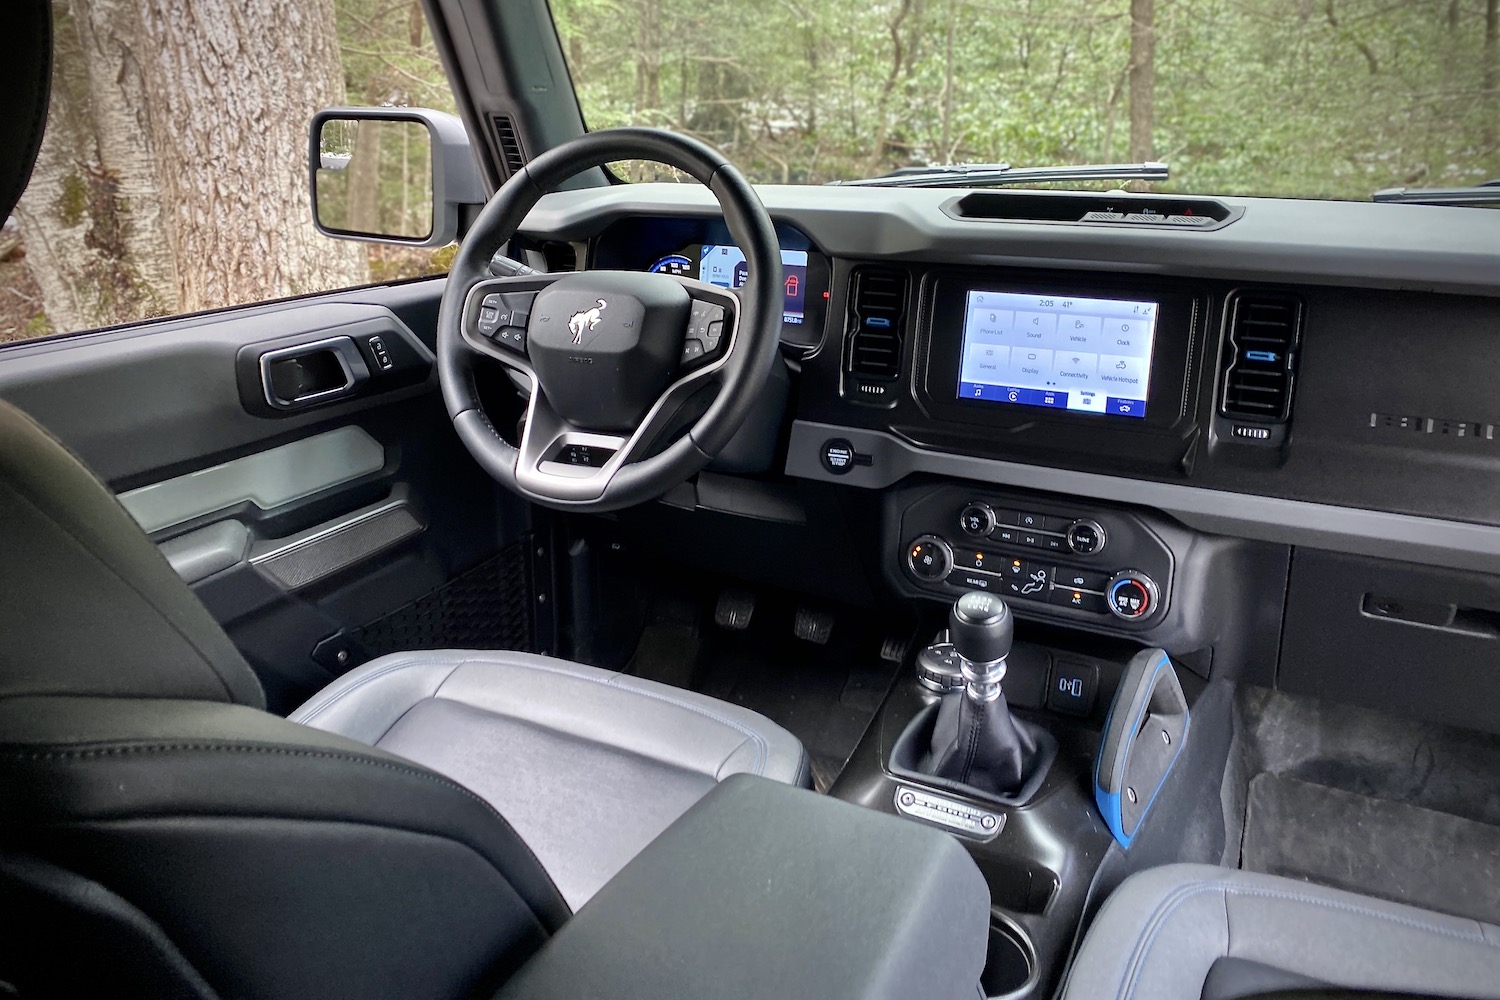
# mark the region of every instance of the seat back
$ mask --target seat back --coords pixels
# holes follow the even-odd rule
[[[111,493],[72,454],[19,411],[0,401],[0,916],[0,993],[28,997],[356,997],[368,1000],[470,996],[499,984],[569,917],[567,906],[534,856],[493,808],[454,782],[388,753],[268,715],[259,683],[235,647]],[[17,0],[0,43],[0,80],[9,99],[0,146],[0,218],[6,217],[26,183],[46,120],[51,47],[49,0]]]

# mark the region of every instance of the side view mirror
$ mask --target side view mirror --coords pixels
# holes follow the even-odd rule
[[[468,137],[459,118],[430,109],[402,108],[337,108],[320,111],[312,118],[309,153],[311,197],[314,221],[320,233],[336,238],[434,248],[445,246],[459,237],[460,222],[474,206],[482,206],[487,199]]]

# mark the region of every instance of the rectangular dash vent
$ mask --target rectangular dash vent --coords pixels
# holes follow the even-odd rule
[[[525,160],[518,133],[510,115],[492,115],[492,123],[500,151],[507,179],[516,174],[524,167]]]
[[[1285,422],[1290,415],[1296,355],[1302,324],[1302,303],[1294,297],[1271,293],[1241,292],[1234,295],[1229,305],[1227,364],[1220,412],[1227,417],[1274,423]]]
[[[864,267],[854,274],[850,308],[851,326],[849,334],[848,371],[859,378],[892,381],[899,377],[901,368],[903,324],[909,290],[909,276],[903,271]]]

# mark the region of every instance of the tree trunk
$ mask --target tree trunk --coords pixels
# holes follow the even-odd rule
[[[1130,62],[1129,67],[1130,159],[1136,163],[1154,159],[1153,131],[1154,127],[1155,39],[1155,0],[1131,0]]]
[[[1487,112],[1484,116],[1484,130],[1482,139],[1493,170],[1500,176],[1500,134],[1497,130],[1497,121],[1500,117],[1500,0],[1486,0],[1486,19],[1484,40],[1482,86]]]
[[[382,231],[382,221],[380,217],[381,144],[383,134],[390,126],[386,122],[370,121],[355,125],[352,159],[348,166],[348,185],[346,191],[348,202],[348,226],[351,231],[366,233],[378,233]]]
[[[660,76],[661,72],[660,0],[642,0],[638,37],[636,64],[637,70],[637,111],[648,110],[654,111],[661,108]]]
[[[43,155],[18,212],[31,266],[54,330],[65,331],[218,307],[354,284],[366,278],[363,248],[322,238],[311,225],[305,160],[308,120],[315,109],[341,103],[344,90],[331,0],[108,0],[54,0],[58,42],[54,91]]]

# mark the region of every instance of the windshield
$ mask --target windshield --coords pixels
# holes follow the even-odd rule
[[[584,118],[593,129],[626,124],[660,126],[696,135],[721,148],[757,183],[819,183],[877,175],[908,166],[1000,161],[1019,166],[1161,160],[1171,164],[1171,181],[1150,186],[1161,191],[1367,200],[1376,189],[1398,186],[1469,185],[1500,175],[1500,0],[810,0],[705,3],[701,0],[551,0]]]

